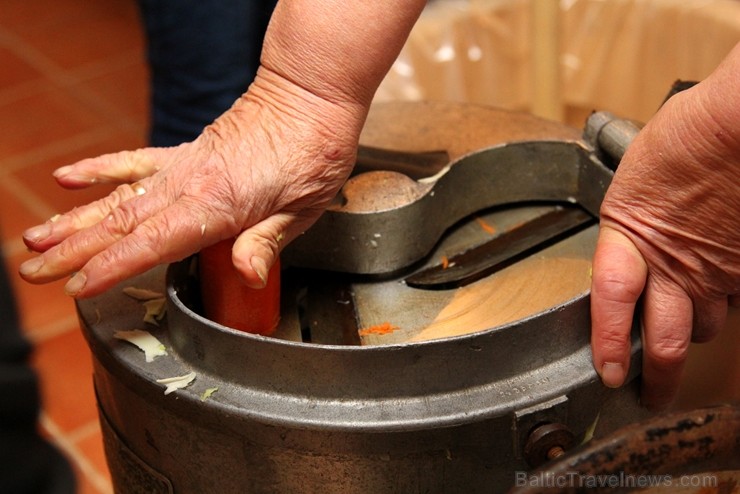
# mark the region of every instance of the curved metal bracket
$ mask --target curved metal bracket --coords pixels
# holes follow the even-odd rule
[[[370,172],[353,177],[343,188],[343,203],[330,209],[307,231],[284,250],[282,260],[287,265],[360,274],[379,274],[396,272],[425,257],[449,227],[471,214],[491,207],[535,201],[564,201],[578,204],[595,216],[613,175],[612,171],[599,161],[593,151],[576,142],[554,141],[529,141],[505,144],[469,154],[450,164],[447,169],[428,181],[414,181],[403,175],[390,172]]]

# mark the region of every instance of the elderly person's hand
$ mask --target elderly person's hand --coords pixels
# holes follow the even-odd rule
[[[301,233],[319,216],[351,171],[361,113],[313,96],[268,70],[262,70],[251,90],[193,142],[170,148],[150,148],[101,156],[58,169],[54,174],[62,186],[76,188],[103,182],[125,182],[107,197],[25,232],[27,246],[44,254],[21,265],[21,275],[29,281],[43,283],[77,272],[65,286],[67,293],[82,297],[95,295],[119,281],[157,265],[182,258],[220,240],[238,236],[233,253],[234,264],[250,286],[261,286],[282,245]]]
[[[151,148],[87,159],[54,172],[61,186],[81,187],[103,182],[124,182],[112,195],[27,231],[23,237],[30,248],[43,254],[24,263],[19,270],[24,279],[40,284],[76,273],[65,286],[68,294],[87,298],[106,290],[118,282],[160,264],[180,259],[220,240],[238,236],[233,251],[233,262],[249,286],[261,287],[281,248],[315,221],[335,195],[350,172],[360,132],[375,90],[395,59],[426,0],[354,2],[339,0],[289,0],[277,4],[263,46],[262,65],[249,91],[195,141],[172,148]]]
[[[629,365],[630,330],[636,304],[641,303],[640,317],[643,343],[642,400],[647,407],[662,408],[668,405],[676,393],[690,341],[703,342],[711,340],[724,325],[729,302],[736,305],[740,294],[740,48],[739,44],[727,59],[708,79],[688,90],[672,97],[640,133],[626,153],[601,208],[601,230],[594,259],[592,291],[592,343],[595,367],[605,384],[615,387],[623,384]]]

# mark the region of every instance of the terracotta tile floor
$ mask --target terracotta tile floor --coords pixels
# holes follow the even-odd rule
[[[52,216],[107,194],[111,188],[65,191],[58,187],[50,175],[54,169],[79,159],[117,150],[139,147],[145,144],[148,106],[147,74],[143,51],[144,43],[135,0],[108,0],[97,2],[86,0],[3,0],[0,22],[0,192],[0,228],[3,249],[12,276],[22,260],[30,257],[21,241],[22,231]],[[113,492],[105,463],[92,383],[91,355],[79,329],[72,300],[62,293],[63,282],[33,287],[13,275],[13,281],[25,331],[35,345],[33,364],[40,375],[44,405],[39,427],[72,459],[79,481],[79,494],[105,494]]]
[[[143,146],[147,121],[147,85],[141,29],[134,0],[4,0],[0,20],[0,212],[1,243],[12,274],[29,255],[19,239],[23,230],[63,211],[108,193],[105,188],[71,192],[59,189],[50,176],[52,169],[79,159],[111,151]],[[63,282],[42,286],[32,286],[13,278],[25,330],[36,347],[33,363],[41,376],[44,409],[40,422],[43,431],[64,450],[73,462],[80,482],[80,494],[101,494],[113,492],[103,456],[100,429],[97,420],[91,378],[91,357],[78,327],[72,300],[62,293]],[[695,378],[688,380],[681,394],[682,403],[695,405],[740,397],[740,368],[736,356],[740,348],[740,311],[734,311],[723,336],[714,344],[694,353],[688,367]],[[719,391],[709,383],[724,384]]]

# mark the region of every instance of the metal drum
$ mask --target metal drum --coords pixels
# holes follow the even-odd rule
[[[283,256],[281,325],[273,337],[257,336],[220,326],[202,315],[195,257],[150,271],[96,298],[77,302],[80,319],[94,357],[94,376],[107,458],[117,493],[396,493],[505,492],[514,484],[516,472],[528,470],[582,442],[588,435],[598,437],[646,416],[636,400],[640,341],[635,332],[630,384],[619,390],[604,388],[591,364],[588,271],[597,226],[592,226],[525,260],[460,289],[418,290],[403,282],[409,274],[432,265],[462,243],[479,242],[481,221],[501,230],[552,207],[555,202],[577,202],[594,216],[612,174],[577,131],[527,115],[462,104],[403,104],[380,105],[372,110],[361,142],[370,146],[414,152],[444,149],[450,160],[444,179],[412,181],[411,194],[359,203],[349,196],[339,202]],[[167,317],[142,320],[146,307],[123,291],[129,286],[163,300]],[[116,333],[143,329],[159,341],[152,360]],[[356,180],[386,185],[372,189],[386,195],[402,179],[369,174]],[[165,395],[166,378],[190,376],[187,385]],[[580,278],[573,293],[561,288],[561,281],[571,275]],[[575,259],[583,271],[556,271]],[[546,306],[539,306],[539,293],[550,291]],[[397,228],[407,228],[404,238],[392,238]],[[450,222],[435,232],[435,219]],[[502,316],[513,304],[522,308]],[[423,256],[409,255],[416,248]]]

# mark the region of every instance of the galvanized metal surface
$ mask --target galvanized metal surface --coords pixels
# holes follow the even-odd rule
[[[529,468],[520,453],[534,422],[562,420],[580,437],[600,413],[598,436],[643,415],[636,402],[636,379],[624,390],[608,390],[601,385],[591,367],[583,307],[587,299],[548,315],[465,337],[422,343],[376,347],[325,346],[291,342],[245,334],[209,323],[180,305],[177,299],[188,291],[171,288],[168,315],[160,328],[145,326],[167,347],[168,355],[147,363],[142,352],[129,343],[113,338],[113,331],[144,327],[142,306],[118,290],[79,304],[82,327],[95,356],[95,382],[106,439],[107,454],[118,492],[164,492],[169,484],[176,493],[231,492],[268,493],[281,492],[378,493],[435,492],[501,492],[513,483],[513,471]],[[166,396],[158,379],[184,375],[193,371],[198,375],[190,386]],[[129,282],[135,287],[164,290],[161,269]],[[534,411],[516,414],[539,403],[545,404]],[[206,389],[219,389],[203,402]],[[638,352],[634,353],[633,369],[639,368]],[[137,481],[149,489],[161,490],[136,490]]]
[[[374,346],[357,346],[343,323],[352,316],[309,301],[337,330],[324,338],[332,345],[248,335],[215,324],[198,315],[197,285],[189,259],[171,266],[165,280],[165,267],[158,268],[98,297],[78,302],[81,324],[94,354],[95,378],[108,459],[117,492],[236,493],[324,492],[328,493],[503,492],[514,482],[514,471],[528,468],[522,454],[531,430],[544,422],[562,422],[580,438],[599,415],[596,437],[647,414],[638,406],[636,373],[640,366],[638,331],[633,334],[633,358],[628,387],[618,390],[605,389],[593,369],[589,349],[588,292],[525,318],[458,337]],[[596,212],[610,175],[573,136],[575,132],[526,116],[465,105],[403,105],[375,111],[392,123],[380,130],[370,114],[367,144],[410,150],[447,149],[452,159],[502,141],[545,137],[562,141],[505,145],[463,159],[471,165],[459,168],[470,175],[463,183],[474,183],[493,166],[514,183],[513,192],[500,187],[507,201],[577,197],[585,208]],[[372,312],[399,294],[397,281],[389,274],[382,280],[353,280],[354,302]],[[125,284],[167,293],[168,315],[159,328],[143,323],[143,306],[120,291]],[[162,341],[169,354],[147,363],[139,349],[112,336],[115,330],[145,328]],[[192,384],[167,396],[156,380],[193,372],[197,376]],[[338,275],[320,289],[319,300],[348,298],[346,279]],[[294,301],[282,316],[287,325],[301,325],[297,308],[301,282],[284,291]],[[581,249],[594,243],[595,227],[560,245],[559,249]],[[422,231],[435,219],[409,215],[405,221]],[[405,246],[398,238],[390,252],[397,256],[384,269],[399,265]],[[376,241],[374,225],[360,227]],[[523,187],[528,181],[539,191],[535,195]],[[415,197],[415,185],[405,188],[407,197]],[[404,238],[428,237],[402,232]],[[437,190],[452,200],[453,191]],[[390,129],[395,125],[404,130],[397,135]],[[408,139],[412,128],[421,137]],[[473,203],[463,201],[461,213]],[[410,317],[420,319],[421,312],[411,312]],[[416,130],[410,123],[422,119]],[[205,398],[207,389],[218,391]]]
[[[588,149],[574,142],[533,141],[507,144],[470,154],[451,164],[447,172],[431,183],[414,182],[399,174],[376,172],[363,174],[353,178],[346,186],[347,193],[342,204],[326,212],[313,227],[284,250],[283,257],[286,265],[364,274],[390,273],[405,268],[425,257],[449,227],[475,212],[502,205],[538,201],[564,201],[577,203],[595,215],[611,179],[612,172],[595,159]]]
[[[497,272],[583,230],[596,223],[596,218],[577,207],[570,205],[559,205],[546,213],[505,232],[482,244],[468,249],[449,258],[445,262],[415,273],[404,280],[407,285],[418,288],[435,289],[446,289],[464,286]]]
[[[363,345],[384,345],[457,336],[484,330],[529,318],[587,296],[590,283],[589,269],[598,228],[594,226],[486,278],[459,289],[433,290],[416,289],[404,283],[405,274],[378,280],[344,276],[340,278],[351,280],[349,301],[354,309],[354,324],[357,329],[377,327],[386,323],[396,328],[389,334],[363,334],[361,340]],[[418,268],[422,272],[427,266],[437,264],[446,256],[453,258],[455,254],[491,239],[491,235],[478,224],[478,219],[497,232],[504,232],[518,224],[551,210],[552,206],[512,208],[479,215],[473,220],[460,224],[458,228],[448,234]],[[549,273],[559,271],[568,282],[561,283]],[[326,325],[320,318],[311,319],[312,328]],[[328,299],[326,305],[342,305],[333,299]]]
[[[639,129],[632,122],[620,119],[607,112],[594,112],[587,122],[585,132],[588,145],[576,140],[522,140],[468,153],[453,160],[446,169],[425,180],[415,181],[398,172],[370,172],[355,176],[343,187],[342,198],[323,215],[314,226],[285,249],[282,256],[287,264],[302,267],[365,274],[378,274],[398,271],[424,258],[432,249],[447,229],[470,214],[493,207],[530,201],[565,201],[577,203],[596,216],[602,199],[611,180],[611,172],[601,161],[607,161],[614,168]]]

